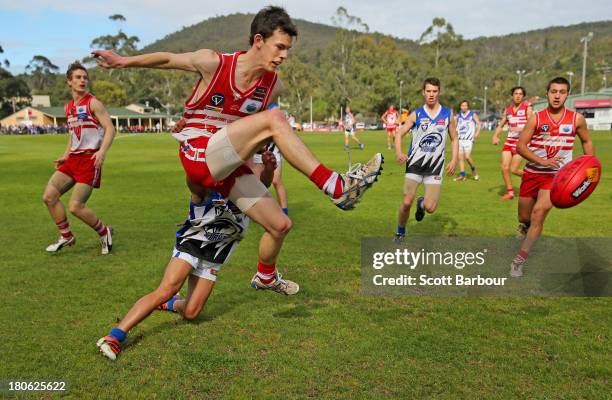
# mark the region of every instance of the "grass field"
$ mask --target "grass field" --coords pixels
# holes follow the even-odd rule
[[[286,241],[279,263],[281,271],[301,285],[300,294],[290,297],[253,291],[248,285],[256,266],[256,248],[261,229],[254,226],[220,275],[216,289],[199,319],[187,324],[174,315],[157,312],[130,333],[126,347],[115,364],[97,354],[96,344],[140,296],[156,287],[171,252],[176,226],[187,214],[188,196],[175,142],[168,134],[119,136],[107,156],[101,189],[89,201],[92,208],[115,229],[115,246],[110,256],[100,256],[97,236],[75,217],[70,220],[79,243],[53,256],[43,250],[58,234],[40,198],[53,169],[52,161],[64,150],[66,136],[0,137],[0,213],[2,317],[0,379],[38,380],[63,379],[70,385],[66,398],[171,398],[327,398],[331,399],[380,398],[479,398],[596,399],[611,398],[612,359],[611,354],[612,300],[608,298],[373,298],[360,296],[360,239],[364,236],[392,236],[403,183],[403,168],[394,162],[393,152],[384,150],[383,132],[360,133],[366,145],[366,151],[352,150],[353,161],[364,161],[375,151],[383,151],[387,160],[383,176],[356,210],[347,214],[337,209],[305,179],[287,165],[284,173],[294,228]],[[416,226],[411,217],[408,235],[513,236],[516,223],[516,202],[499,203],[497,198],[503,188],[498,166],[499,148],[489,145],[490,133],[485,133],[475,147],[475,157],[482,180],[458,183],[445,179],[439,211]],[[545,226],[545,236],[612,237],[612,175],[607,171],[612,162],[612,134],[597,132],[593,136],[604,170],[602,182],[590,200],[571,210],[553,210]],[[341,134],[309,134],[302,138],[329,167],[346,169]]]

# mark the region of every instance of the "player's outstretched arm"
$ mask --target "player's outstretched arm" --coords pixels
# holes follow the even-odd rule
[[[506,124],[507,120],[506,116],[504,116],[495,130],[495,131],[492,138],[492,144],[494,145],[498,145],[500,141],[499,136],[503,128]]]
[[[458,137],[456,128],[457,122],[456,124],[456,119],[452,115],[452,111],[451,113],[450,124],[449,135],[451,139],[451,160],[448,165],[446,171],[448,175],[453,175],[454,173],[458,155]]]
[[[576,132],[582,143],[583,153],[586,155],[595,155],[595,149],[591,138],[589,133],[586,121],[583,115],[578,113],[576,117]]]
[[[481,130],[481,122],[477,114],[475,112],[473,115],[473,119],[476,125],[476,129],[474,139],[475,140],[478,138]]]
[[[214,51],[206,49],[193,52],[177,54],[168,52],[160,52],[131,56],[122,56],[110,50],[99,50],[92,52],[98,65],[104,68],[145,68],[172,69],[193,72],[210,72],[215,70],[219,61],[218,57]]]
[[[106,153],[110,147],[116,135],[116,131],[113,125],[110,117],[104,105],[98,100],[94,98],[91,101],[90,106],[92,113],[100,123],[104,130],[104,137],[100,148],[92,157],[94,160],[94,164],[96,168],[100,168],[104,161]]]
[[[407,161],[408,157],[402,150],[402,140],[403,136],[407,134],[407,133],[414,125],[416,121],[416,115],[413,111],[409,116],[405,124],[400,126],[397,133],[394,137],[394,142],[396,153],[396,159],[399,164],[403,164]]]

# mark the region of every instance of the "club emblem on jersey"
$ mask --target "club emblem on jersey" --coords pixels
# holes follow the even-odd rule
[[[542,132],[548,132],[550,128],[548,124],[543,124],[541,127]]]
[[[223,95],[220,93],[214,93],[211,97],[211,104],[218,107],[219,106],[223,105],[225,99]]]
[[[560,133],[567,134],[572,132],[572,125],[570,124],[561,124],[559,128]]]
[[[248,98],[242,105],[239,111],[244,113],[251,114],[252,114],[260,110],[263,104],[261,101],[252,99],[253,98]]]
[[[438,146],[442,143],[442,138],[440,134],[436,133],[431,133],[422,139],[419,144],[421,151],[430,153],[435,151]]]
[[[517,116],[524,116],[525,114],[525,110],[518,110],[517,112]]]
[[[422,126],[424,130],[427,130],[429,126],[430,120],[429,118],[421,118],[420,121],[420,126]]]
[[[82,120],[87,118],[87,108],[84,104],[83,106],[78,106],[76,107],[76,111],[77,119]]]

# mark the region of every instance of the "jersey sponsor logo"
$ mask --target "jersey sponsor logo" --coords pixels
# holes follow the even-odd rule
[[[436,124],[439,125],[444,125],[446,124],[446,120],[444,119],[441,119],[437,120]]]
[[[76,109],[77,119],[82,120],[86,119],[87,117],[87,108],[84,104],[83,106],[77,106]]]
[[[263,104],[262,101],[257,100],[250,98],[248,98],[242,105],[241,109],[240,107],[240,112],[246,113],[248,114],[252,114],[260,110]]]
[[[559,126],[560,133],[562,133],[567,134],[572,132],[572,128],[573,128],[572,124],[563,124]]]
[[[215,106],[220,106],[224,104],[225,98],[222,93],[214,93],[211,97],[211,104]]]
[[[431,133],[433,134],[429,134],[422,139],[419,144],[421,151],[430,153],[435,151],[438,146],[442,143],[442,138],[440,134],[436,133]]]
[[[525,114],[525,110],[522,109],[517,111],[517,116],[524,116]]]
[[[441,180],[442,179],[441,176],[433,176],[433,179],[436,180]]]
[[[205,109],[216,112],[221,113],[223,112],[223,109],[218,107],[215,107],[210,105],[206,105],[205,108]]]

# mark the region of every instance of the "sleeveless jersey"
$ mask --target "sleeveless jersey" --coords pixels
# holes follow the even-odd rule
[[[398,114],[396,110],[392,110],[394,111],[386,111],[385,114],[386,124],[386,128],[391,129],[396,128],[397,126],[398,118]]]
[[[412,131],[412,139],[407,161],[406,166],[406,173],[411,173],[421,175],[441,175],[444,163],[446,139],[449,129],[451,116],[452,112],[450,108],[440,106],[440,110],[437,115],[433,118],[426,112],[424,105],[415,111],[416,117],[416,121]]]
[[[534,133],[528,145],[529,149],[535,153],[538,157],[545,159],[549,159],[557,156],[562,160],[558,169],[550,166],[545,167],[529,161],[525,167],[525,171],[536,173],[551,174],[555,174],[558,170],[571,161],[576,132],[576,112],[565,108],[559,121],[555,122],[552,118],[547,107],[543,110],[536,112],[536,125]]]
[[[96,151],[100,148],[104,135],[104,130],[97,119],[93,115],[90,108],[90,102],[94,97],[90,92],[87,95],[75,103],[74,100],[70,100],[65,106],[65,113],[71,137],[70,148],[70,154],[77,154]]]
[[[347,112],[344,116],[344,129],[347,131],[351,131],[353,128],[353,114],[349,112]]]
[[[521,131],[526,124],[528,118],[527,111],[530,105],[528,102],[522,102],[516,110],[514,110],[513,105],[508,106],[505,111],[506,118],[508,122],[509,129],[507,138],[510,139],[518,140]]]
[[[206,200],[198,204],[190,203],[190,211],[187,219],[176,234],[176,249],[187,253],[204,261],[212,266],[219,267],[227,261],[238,243],[242,238],[248,226],[249,218],[230,202],[226,200],[217,192],[213,192]]]
[[[458,114],[457,124],[458,140],[473,141],[476,128],[476,125],[474,119],[474,111],[469,111],[465,116],[460,111]]]
[[[209,137],[232,122],[246,116],[265,110],[272,90],[277,80],[277,73],[266,71],[257,82],[243,92],[236,87],[235,78],[236,64],[239,56],[246,52],[238,52],[231,54],[225,54],[217,53],[219,60],[219,64],[208,86],[199,99],[194,99],[203,80],[199,80],[192,94],[186,103],[183,117],[186,121],[185,128],[180,132],[173,135],[177,140],[182,141],[202,136]]]

